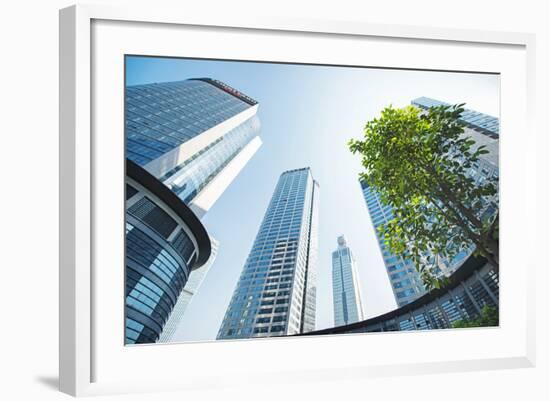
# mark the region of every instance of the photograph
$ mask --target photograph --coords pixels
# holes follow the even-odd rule
[[[124,345],[152,344],[424,330],[457,330],[499,326],[499,151],[500,77],[499,73],[446,71],[242,60],[206,59],[126,54],[124,59],[125,211],[125,226],[125,336]]]
[[[102,401],[248,401],[360,401],[366,398],[409,401],[524,400],[549,400],[550,356],[550,297],[546,295],[550,276],[544,255],[550,224],[548,180],[550,138],[546,114],[550,114],[550,27],[547,10],[533,0],[522,3],[466,1],[450,7],[442,2],[296,1],[207,1],[146,0],[50,1],[6,2],[2,22],[3,51],[3,191],[2,204],[4,296],[1,400],[52,401],[89,397]]]

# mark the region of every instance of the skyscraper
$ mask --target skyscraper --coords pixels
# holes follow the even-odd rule
[[[247,259],[218,333],[217,339],[225,339],[276,336],[295,334],[315,330],[316,286],[316,278],[318,243],[318,204],[319,184],[314,180],[309,167],[284,172],[280,177],[249,255]]]
[[[475,142],[475,147],[484,145],[489,153],[481,155],[477,163],[468,171],[468,175],[478,184],[482,184],[486,180],[493,178],[497,179],[498,185],[499,169],[499,122],[498,118],[466,108],[460,117],[460,121],[465,124],[464,131],[464,135],[472,138]],[[474,246],[460,251],[452,260],[447,260],[440,257],[438,265],[443,275],[449,276],[474,252]],[[410,103],[424,110],[434,106],[449,106],[450,104],[437,100],[424,97],[420,97]],[[496,195],[485,203],[480,211],[480,216],[484,216],[493,215],[498,209],[498,190]]]
[[[219,81],[205,78],[181,81],[133,86],[126,87],[126,154],[128,158],[138,164],[167,186],[200,217],[204,215],[262,144],[259,135],[260,124],[257,116],[258,102]]]
[[[358,279],[357,263],[350,248],[348,246],[345,237],[342,235],[337,238],[338,247],[332,254],[332,274],[333,292],[334,322],[335,326],[347,325],[364,319],[363,309],[360,289]]]
[[[391,253],[377,229],[381,225],[386,225],[394,216],[392,207],[381,202],[379,194],[370,187],[367,182],[360,182],[362,191],[365,199],[375,233],[377,237],[380,249],[396,302],[399,307],[407,304],[424,294],[426,291],[422,280],[411,260],[407,259],[402,255],[396,255]]]
[[[199,219],[205,214],[261,145],[259,134],[258,105],[256,101],[222,82],[207,78],[126,87],[125,109],[127,174],[126,201],[127,232],[126,241],[126,343],[145,343],[157,341],[193,271],[203,266],[211,255],[211,242]]]
[[[387,224],[394,216],[392,207],[382,203],[378,194],[364,182],[360,182],[362,190],[376,235],[378,240],[395,299],[398,306],[403,306],[423,295],[426,291],[421,278],[411,260],[406,259],[403,255],[394,255],[387,248],[379,234],[378,227]],[[498,148],[499,128],[498,119],[466,108],[460,119],[466,126],[464,130],[464,135],[473,138],[476,146],[485,145],[489,153],[481,156],[478,162],[469,170],[468,175],[478,183],[493,177],[498,178]],[[462,250],[451,261],[443,258],[438,258],[438,266],[437,273],[446,276],[450,275],[473,253],[473,246]],[[420,97],[410,103],[424,110],[434,106],[450,106],[447,103],[424,97]],[[498,207],[498,195],[486,204],[481,212],[485,214],[493,214]]]
[[[191,272],[185,286],[181,292],[169,318],[166,323],[160,336],[157,342],[160,343],[165,343],[179,341],[175,334],[186,310],[191,301],[193,296],[197,293],[208,272],[214,263],[219,249],[219,242],[211,237],[211,253],[210,257],[204,265],[196,269]]]

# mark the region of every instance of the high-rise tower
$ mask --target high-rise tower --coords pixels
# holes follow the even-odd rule
[[[260,124],[257,116],[258,102],[219,81],[206,78],[181,81],[133,86],[126,87],[126,157],[139,165],[168,187],[193,210],[198,217],[202,217],[219,197],[261,145],[259,134]]]
[[[343,235],[337,238],[338,247],[332,254],[332,272],[333,294],[334,318],[335,326],[347,325],[364,319],[363,309],[360,288],[358,278],[357,264],[352,252],[348,246],[345,238]]]
[[[284,172],[280,177],[240,277],[220,328],[217,338],[223,339],[276,336],[307,332],[315,329],[316,288],[316,278],[318,243],[318,205],[319,187],[308,167]]]
[[[467,173],[478,185],[489,179],[496,179],[498,185],[499,169],[499,119],[495,117],[469,109],[464,109],[459,119],[465,126],[463,135],[469,137],[475,141],[475,147],[483,145],[489,153],[480,156],[478,162],[473,165]],[[442,274],[448,276],[464,263],[467,258],[474,250],[474,246],[461,250],[452,260],[440,258],[438,264]],[[436,106],[450,106],[450,104],[437,100],[425,97],[421,97],[412,101],[411,104],[423,110]],[[494,215],[498,209],[498,191],[496,196],[485,202],[478,214],[483,217]]]
[[[411,260],[407,259],[402,255],[396,255],[391,253],[378,231],[378,226],[387,224],[394,216],[392,207],[383,203],[380,198],[379,194],[375,191],[365,182],[360,182],[362,191],[367,205],[373,227],[378,240],[380,249],[396,302],[399,307],[411,302],[422,295],[426,292],[424,285],[420,276]]]
[[[195,271],[205,264],[211,255],[212,247],[208,234],[199,219],[206,213],[260,146],[258,108],[256,101],[222,82],[207,78],[132,86],[126,87],[125,109],[127,174],[126,179],[126,343],[156,343],[176,305],[187,304],[180,297],[188,281]]]
[[[381,202],[380,195],[365,182],[360,182],[361,187],[379,244],[396,302],[400,306],[406,305],[421,296],[426,292],[421,278],[412,262],[403,255],[395,255],[391,253],[378,233],[378,226],[386,224],[394,218],[392,207]],[[479,161],[469,169],[468,174],[476,183],[481,183],[488,179],[498,178],[499,174],[498,163],[498,154],[499,122],[497,118],[465,108],[459,119],[465,124],[464,135],[472,138],[477,146],[485,145],[489,153],[480,156]],[[462,249],[452,260],[438,258],[437,273],[442,275],[449,276],[473,253],[473,247]],[[439,106],[450,106],[447,103],[421,96],[410,103],[423,110]],[[486,203],[480,213],[484,215],[493,214],[498,208],[498,195],[495,198]]]

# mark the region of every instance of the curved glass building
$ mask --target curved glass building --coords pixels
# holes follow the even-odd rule
[[[149,343],[157,341],[192,271],[200,267],[209,259],[211,252],[211,242],[204,227],[191,210],[171,191],[143,169],[131,161],[127,161],[126,196],[127,209],[126,220],[126,343]]]
[[[327,329],[319,330],[308,333],[313,335],[397,331],[439,329],[452,328],[454,322],[461,320],[470,320],[478,318],[482,312],[482,308],[487,305],[498,309],[499,299],[499,272],[483,258],[471,256],[449,277],[449,283],[444,288],[431,290],[410,303],[387,313],[355,323]]]
[[[211,255],[207,262],[197,269],[192,270],[187,282],[181,293],[175,306],[157,342],[162,343],[184,341],[177,333],[179,327],[182,321],[184,315],[195,294],[196,294],[209,271],[216,259],[219,243],[216,239],[210,237],[211,245]]]

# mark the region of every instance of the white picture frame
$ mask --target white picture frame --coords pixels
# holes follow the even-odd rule
[[[529,196],[534,197],[534,155],[527,145],[536,141],[532,125],[534,105],[534,34],[458,30],[349,22],[236,17],[214,15],[186,15],[184,11],[80,5],[60,10],[60,381],[60,390],[74,396],[174,389],[197,389],[244,384],[243,372],[266,384],[275,377],[283,381],[388,375],[535,366],[534,315],[534,254],[528,241],[514,233],[524,219],[534,218],[536,212],[528,207]],[[162,38],[181,34],[198,39],[207,48],[213,36],[220,35],[250,41],[247,49],[229,49],[210,56],[229,59],[232,50],[242,59],[266,59],[266,50],[251,48],[255,34],[272,43],[270,59],[282,58],[286,61],[316,60],[314,41],[329,43],[337,38],[343,49],[341,54],[336,51],[329,57],[352,58],[346,45],[367,46],[384,59],[380,66],[399,68],[497,72],[502,74],[501,108],[502,218],[503,223],[502,280],[501,328],[442,332],[337,336],[134,347],[124,347],[121,338],[112,342],[107,336],[122,332],[122,325],[115,324],[114,334],[105,328],[107,323],[120,318],[122,285],[95,271],[99,262],[111,259],[122,271],[121,246],[118,254],[100,245],[107,240],[121,241],[120,232],[98,232],[122,210],[122,201],[111,215],[105,212],[111,200],[101,196],[110,185],[119,185],[122,194],[121,156],[122,130],[112,150],[104,140],[94,137],[94,130],[113,124],[113,133],[120,129],[120,96],[96,84],[120,77],[120,54],[133,53],[178,56],[207,56],[212,50],[193,48],[193,54],[177,54],[170,50],[171,44]],[[428,46],[436,47],[442,59],[427,57],[421,62],[402,53],[386,54],[383,48],[392,46],[429,53]],[[362,351],[336,357],[335,350],[368,349],[365,339],[381,352],[369,351],[368,361]],[[427,355],[422,351],[439,342],[453,343],[453,349]],[[141,361],[147,366],[164,361],[149,377],[132,369]],[[273,357],[273,366],[250,366],[263,352]],[[276,355],[300,355],[301,359],[288,369]],[[189,372],[176,374],[172,371],[184,354]],[[285,56],[275,54],[289,38],[296,44],[287,47]],[[396,355],[383,354],[392,338]],[[115,102],[110,115],[104,113],[107,101]],[[299,45],[311,42],[313,50],[308,54]],[[523,132],[520,142],[505,132]],[[115,171],[108,183],[104,178],[106,170]],[[350,64],[365,65],[358,55]],[[112,300],[112,315],[103,312]],[[99,286],[103,294],[101,300],[94,298]],[[464,54],[460,62],[452,58]],[[105,68],[111,65],[113,77]],[[507,268],[513,265],[522,269]]]

